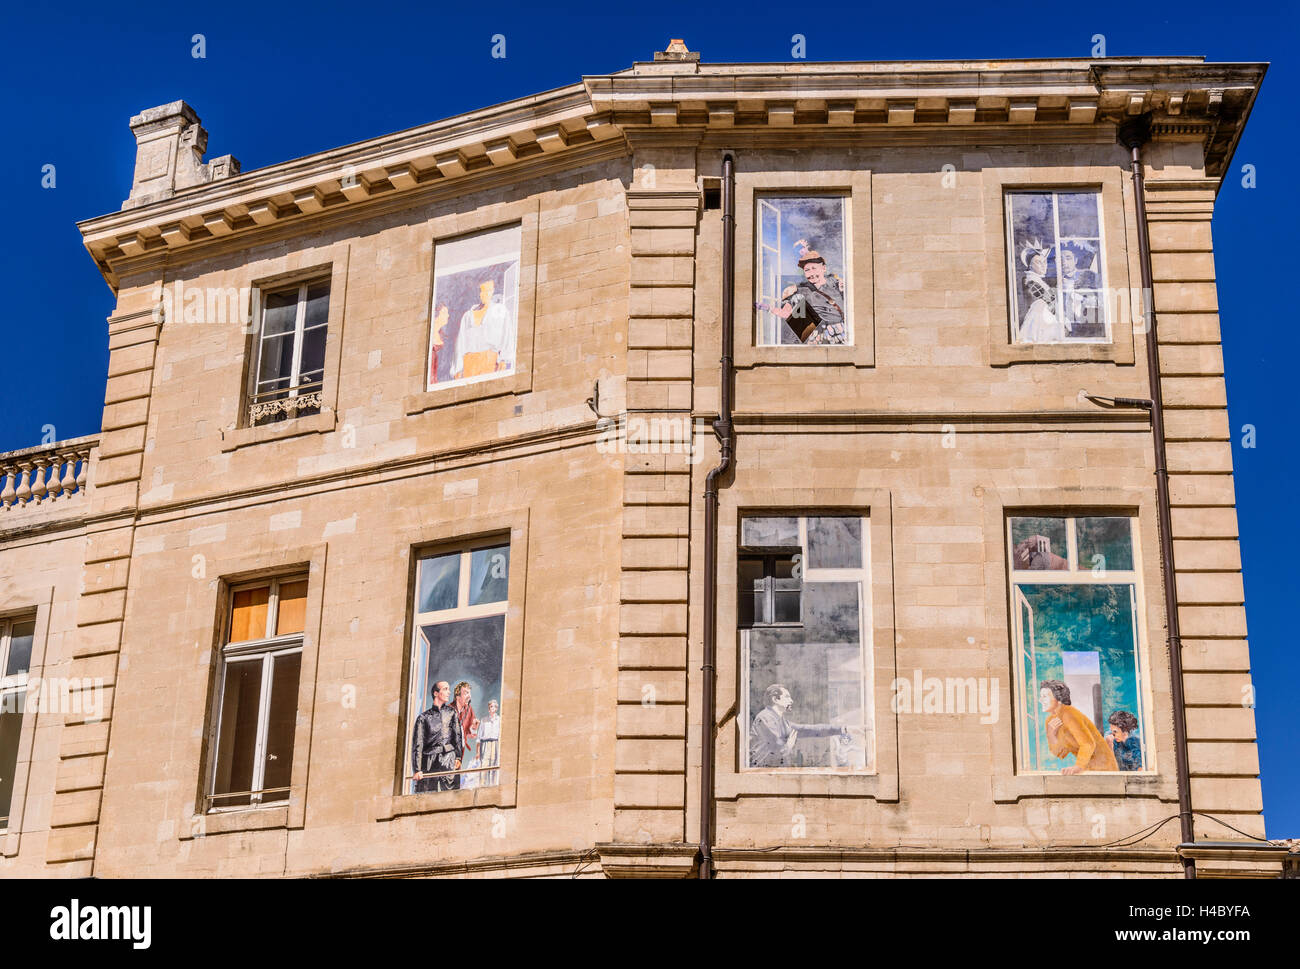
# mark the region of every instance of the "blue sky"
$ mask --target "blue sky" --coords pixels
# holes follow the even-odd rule
[[[1298,470],[1290,361],[1300,348],[1293,297],[1296,196],[1297,127],[1287,107],[1298,93],[1294,49],[1300,21],[1295,4],[1012,3],[916,4],[676,4],[656,1],[568,13],[540,4],[410,4],[392,8],[327,2],[297,5],[231,3],[193,8],[167,3],[12,5],[2,17],[0,71],[6,122],[0,159],[0,247],[11,283],[0,341],[0,451],[38,444],[47,424],[59,439],[94,433],[99,429],[107,357],[105,323],[115,301],[81,244],[75,222],[118,209],[131,184],[135,148],[126,121],[143,108],[185,98],[210,132],[208,157],[233,153],[248,170],[573,82],[583,74],[621,70],[680,36],[707,61],[776,61],[790,58],[792,34],[805,35],[809,60],[1091,56],[1094,34],[1104,34],[1108,55],[1199,54],[1212,60],[1273,62],[1218,203],[1213,225],[1253,662],[1266,815],[1270,837],[1300,836],[1300,769],[1289,748],[1297,736],[1290,693],[1300,667],[1286,612],[1295,602],[1295,573],[1282,551],[1300,546],[1298,519],[1275,512],[1278,493],[1292,493]],[[506,37],[506,58],[490,57],[494,34]],[[41,188],[42,165],[55,165],[55,188]],[[205,35],[206,58],[190,56],[194,34]],[[1243,164],[1255,165],[1256,188],[1242,187]],[[1241,447],[1245,425],[1255,428],[1254,448]]]

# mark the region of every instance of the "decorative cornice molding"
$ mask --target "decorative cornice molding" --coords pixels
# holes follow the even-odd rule
[[[687,145],[720,135],[762,143],[814,133],[842,138],[884,132],[906,143],[925,143],[949,127],[1019,140],[1018,132],[1050,132],[1050,139],[1096,141],[1127,117],[1151,111],[1157,139],[1201,141],[1208,176],[1220,177],[1232,155],[1266,69],[1265,64],[1207,64],[1199,58],[1138,58],[1095,61],[1080,59],[1005,61],[703,65],[693,62],[640,63],[625,72],[584,78],[580,83],[404,131],[178,191],[169,198],[79,223],[84,242],[111,286],[141,257],[185,251],[215,240],[263,238],[270,227],[340,213],[353,218],[384,202],[408,203],[434,186],[472,192],[507,169],[516,180],[546,174],[562,156],[605,141],[627,154],[635,145]]]

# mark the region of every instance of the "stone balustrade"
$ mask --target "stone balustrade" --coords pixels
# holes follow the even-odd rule
[[[79,505],[87,489],[92,455],[98,444],[98,436],[87,436],[0,454],[0,515],[42,507]]]

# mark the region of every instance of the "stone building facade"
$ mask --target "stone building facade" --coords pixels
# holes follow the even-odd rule
[[[29,697],[15,721],[3,875],[691,875],[698,868],[702,802],[711,805],[716,873],[1167,875],[1279,875],[1285,850],[1264,844],[1210,218],[1265,68],[1182,58],[711,66],[676,42],[649,63],[481,111],[243,174],[230,155],[204,163],[207,134],[183,101],[137,115],[135,184],[120,211],[80,224],[86,246],[115,295],[102,432],[1,456],[0,609],[12,661],[5,686]],[[1166,628],[1152,421],[1143,408],[1087,398],[1149,400],[1135,187],[1116,126],[1142,116],[1153,122],[1144,157],[1185,703],[1176,709]],[[705,474],[719,462],[720,359],[734,358],[735,464],[718,489],[716,773],[701,777]],[[830,292],[848,332],[805,347],[773,310],[792,305],[812,248],[841,289]],[[723,157],[735,159],[734,346],[722,347]],[[1179,840],[1178,759],[1176,719],[1184,717],[1196,846]],[[1065,772],[1054,717],[1095,740],[1094,769]],[[1024,306],[1054,322],[1089,299],[1099,332],[1073,319],[1051,339],[1026,338]],[[1121,701],[1141,742],[1124,770],[1106,714]],[[1012,196],[1033,204],[1054,238],[1020,238]],[[1074,686],[1073,714],[1040,702],[1039,675]],[[1092,281],[1066,282],[1065,251],[1076,245]],[[1056,269],[1045,296],[1028,277],[1038,253]],[[433,696],[472,683],[474,714]],[[796,694],[787,719],[768,687]],[[1100,528],[1111,563],[1091,558]]]

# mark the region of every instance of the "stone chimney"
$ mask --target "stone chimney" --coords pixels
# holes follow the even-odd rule
[[[123,209],[133,208],[170,197],[180,190],[239,174],[239,161],[228,154],[204,164],[203,157],[207,144],[207,133],[195,111],[184,100],[171,103],[148,109],[130,119],[130,127],[137,141],[137,154],[132,188],[129,198],[123,202]]]
[[[655,62],[666,61],[684,61],[699,62],[701,53],[689,51],[683,39],[671,39],[666,50],[661,52],[655,52],[654,57]]]

